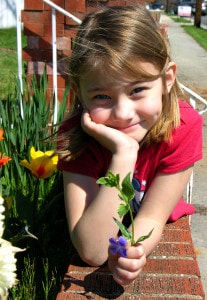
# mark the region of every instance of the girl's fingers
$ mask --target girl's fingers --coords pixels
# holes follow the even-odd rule
[[[140,245],[133,247],[129,247],[127,250],[127,258],[120,257],[111,255],[109,255],[109,260],[108,262],[110,270],[112,271],[114,280],[119,284],[123,285],[127,285],[131,283],[131,282],[135,280],[142,270],[146,263],[146,257],[144,249],[144,248],[140,243]]]

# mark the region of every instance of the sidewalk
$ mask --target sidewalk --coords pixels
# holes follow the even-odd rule
[[[161,15],[161,23],[165,23],[169,24],[169,28],[168,33],[171,46],[171,53],[172,59],[178,64],[178,78],[183,84],[199,94],[207,100],[207,52],[196,43],[193,38],[188,35],[181,26],[181,24],[173,21],[166,15]],[[203,160],[195,164],[194,175],[193,199],[192,201],[196,209],[196,213],[192,216],[191,223],[191,228],[192,236],[196,250],[199,265],[202,279],[203,286],[207,299],[207,112],[203,114],[204,122],[204,128],[203,132],[204,142],[204,155]]]
[[[193,38],[188,35],[181,26],[181,24],[173,21],[166,15],[161,15],[161,23],[165,23],[169,24],[169,36],[171,47],[171,55],[178,65],[178,79],[185,85],[193,90],[197,91],[202,90],[202,93],[205,92],[207,97],[207,52],[196,43]]]

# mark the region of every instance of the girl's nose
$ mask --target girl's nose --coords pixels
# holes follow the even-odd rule
[[[132,101],[126,97],[120,97],[117,101],[113,108],[113,111],[114,119],[118,121],[125,120],[129,120],[133,118],[135,112],[134,111],[134,107]]]

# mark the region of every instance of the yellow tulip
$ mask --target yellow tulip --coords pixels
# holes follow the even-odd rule
[[[30,150],[30,156],[31,158],[29,163],[26,159],[25,159],[20,162],[20,165],[25,167],[30,170],[31,174],[36,177],[39,178],[46,178],[52,175],[54,171],[55,171],[57,167],[58,157],[57,155],[54,155],[54,151],[48,151],[44,152],[40,151],[35,151],[34,147],[33,146]]]

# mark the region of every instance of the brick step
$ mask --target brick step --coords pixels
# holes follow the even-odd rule
[[[131,284],[124,288],[115,282],[106,264],[98,268],[91,267],[82,262],[77,253],[73,256],[67,272],[65,275],[61,289],[57,296],[56,300],[102,299],[133,300],[138,299],[142,300],[159,299],[183,299],[187,300],[194,299],[205,299],[204,291],[202,286],[199,269],[191,236],[189,221],[188,217],[184,217],[175,222],[167,224],[160,242],[157,247],[149,257],[147,263],[140,276]]]

